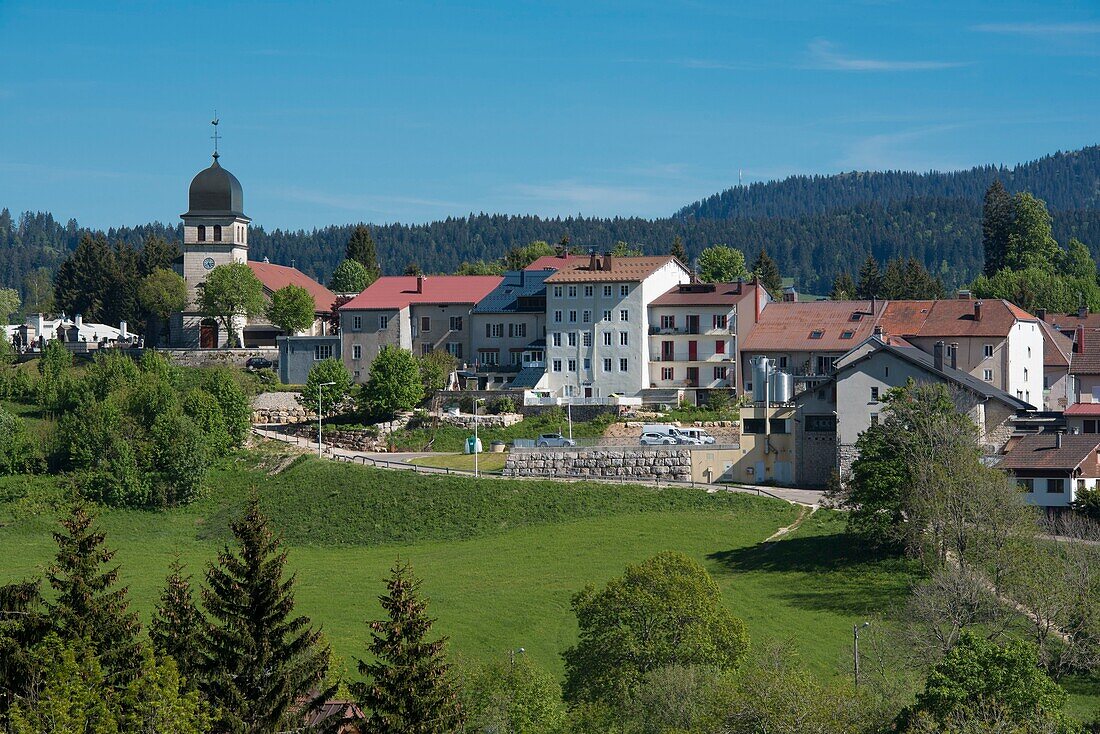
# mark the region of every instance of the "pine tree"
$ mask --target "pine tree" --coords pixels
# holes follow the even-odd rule
[[[672,246],[669,254],[674,257],[675,257],[685,264],[689,264],[688,256],[681,237],[678,234],[674,237]]]
[[[353,691],[368,717],[368,730],[377,734],[441,734],[454,731],[461,721],[456,693],[448,679],[448,667],[444,657],[446,638],[427,641],[433,622],[426,614],[427,601],[419,597],[420,582],[413,574],[409,565],[399,562],[391,570],[390,578],[386,581],[387,593],[379,598],[389,619],[370,622],[372,637],[370,650],[375,659],[371,663],[359,660],[359,672],[368,678],[368,682],[354,685]]]
[[[260,511],[258,497],[252,496],[244,514],[230,525],[238,548],[225,547],[206,573],[207,587],[202,590],[203,605],[211,621],[207,631],[205,648],[206,664],[201,688],[220,719],[215,730],[252,733],[271,732],[291,728],[303,714],[333,693],[332,689],[313,695],[326,676],[329,651],[306,616],[291,617],[294,607],[294,577],[283,578],[288,553],[280,548],[280,540],[269,530],[266,517]]]
[[[102,664],[108,680],[119,685],[129,682],[138,669],[140,662],[139,632],[140,626],[137,615],[128,609],[128,587],[116,588],[119,575],[118,566],[108,569],[102,568],[111,562],[116,552],[104,547],[105,535],[93,527],[94,517],[85,504],[78,501],[72,507],[68,516],[61,521],[63,531],[53,533],[58,549],[55,561],[47,570],[47,579],[56,596],[45,604],[55,630],[66,640],[88,640]]]
[[[906,299],[908,290],[903,261],[898,258],[889,261],[881,280],[879,290],[878,297],[890,300]]]
[[[95,237],[85,233],[71,256],[60,265],[55,276],[54,291],[56,307],[70,316],[81,313],[86,321],[92,321],[100,318],[111,297],[110,290],[115,280],[114,267],[114,253],[102,235]]]
[[[857,283],[855,294],[858,299],[867,300],[878,297],[882,278],[878,262],[873,255],[868,255],[860,269],[858,275],[858,285]]]
[[[172,563],[160,599],[156,605],[150,629],[150,637],[157,655],[170,656],[175,662],[179,673],[190,687],[197,685],[197,678],[203,662],[202,657],[205,621],[195,604],[192,591],[190,575],[184,575],[184,567],[177,556]]]
[[[843,272],[834,279],[832,289],[829,295],[830,300],[834,300],[841,301],[854,299],[857,291],[855,283],[849,273]]]
[[[753,273],[759,277],[761,283],[773,296],[777,297],[781,296],[782,288],[782,279],[777,265],[767,253],[766,249],[762,249],[753,265]]]
[[[986,191],[983,202],[982,227],[982,245],[984,257],[983,272],[991,277],[1005,267],[1008,248],[1008,239],[1011,232],[1015,215],[1015,208],[1013,200],[999,180],[995,180]]]
[[[368,285],[381,276],[381,268],[378,261],[376,245],[369,229],[365,224],[359,224],[355,228],[346,246],[346,259],[358,261],[366,270],[368,277]]]
[[[27,581],[0,586],[0,731],[4,728],[5,717],[16,700],[24,696],[31,681],[34,666],[33,649],[49,634],[51,627],[50,621],[45,612],[38,581]]]

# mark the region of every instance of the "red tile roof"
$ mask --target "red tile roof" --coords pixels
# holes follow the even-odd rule
[[[673,256],[654,256],[620,257],[601,255],[597,257],[601,267],[607,257],[611,257],[611,269],[604,269],[599,266],[595,269],[590,268],[590,257],[584,257],[582,264],[575,264],[562,268],[546,279],[545,283],[592,282],[640,282],[670,262],[679,264],[684,271],[685,275],[689,273],[688,269]]]
[[[1070,417],[1091,417],[1100,416],[1100,403],[1096,402],[1090,403],[1075,403],[1067,408],[1064,412],[1065,416]]]
[[[1073,348],[1070,358],[1070,372],[1073,374],[1100,375],[1100,329],[1096,329],[1081,327],[1076,331]]]
[[[883,300],[875,303],[876,315],[871,315],[872,301],[837,301],[791,302],[777,301],[766,305],[742,346],[745,351],[790,351],[847,352],[873,334],[876,316],[880,316],[886,304]]]
[[[1045,322],[1062,332],[1071,332],[1079,326],[1083,326],[1089,329],[1100,329],[1100,313],[1089,313],[1086,311],[1079,316],[1079,313],[1066,314],[1048,313],[1044,315]]]
[[[1053,470],[1073,470],[1085,463],[1089,458],[1093,456],[1092,467],[1086,467],[1085,476],[1097,476],[1096,452],[1100,444],[1100,435],[1094,434],[1062,435],[1061,440],[1061,447],[1056,447],[1056,436],[1051,433],[1025,435],[1017,441],[998,465],[999,468],[1011,470],[1015,469],[1036,470],[1048,469]]]
[[[588,263],[590,259],[590,255],[549,255],[538,258],[523,270],[537,270],[552,269],[556,270],[577,265],[583,265]]]
[[[1044,343],[1044,367],[1069,367],[1073,344],[1071,339],[1063,334],[1046,322],[1040,321],[1040,329],[1043,335]]]
[[[972,300],[964,299],[942,299],[938,300],[890,301],[880,322],[886,334],[896,334],[908,337],[980,337],[1005,336],[1017,321],[1036,321],[1037,319],[1008,301],[1001,299]],[[981,318],[977,318],[980,303]]]
[[[288,285],[295,285],[305,288],[314,299],[316,312],[330,312],[332,305],[337,296],[327,288],[295,268],[275,264],[267,262],[249,261],[248,265],[270,294]]]
[[[680,284],[654,299],[650,304],[654,306],[680,306],[733,305],[746,298],[754,298],[756,285],[750,281],[740,283],[694,284]]]
[[[437,304],[449,303],[476,304],[502,282],[503,278],[499,276],[473,276],[436,275],[422,277],[422,293],[417,290],[418,276],[383,276],[350,301],[342,306],[340,310],[381,309],[400,309],[414,303]]]

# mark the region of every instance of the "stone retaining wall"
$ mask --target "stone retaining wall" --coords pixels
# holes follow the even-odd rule
[[[614,449],[596,448],[588,449],[514,450],[508,455],[503,472],[504,476],[576,476],[598,478],[612,478],[629,477],[642,480],[662,479],[680,481],[691,481],[691,452],[686,449],[664,448],[639,448]]]
[[[516,413],[478,415],[476,421],[479,429],[507,427],[523,421],[524,415]],[[475,422],[475,416],[471,414],[462,414],[456,415],[444,413],[439,417],[442,423],[473,430]]]
[[[270,348],[236,349],[158,349],[159,353],[167,357],[174,365],[189,367],[217,367],[221,366],[243,368],[247,360],[252,357],[264,357],[272,361],[277,369],[278,363],[278,349]]]

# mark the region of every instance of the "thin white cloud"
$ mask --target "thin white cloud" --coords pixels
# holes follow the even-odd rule
[[[818,39],[809,44],[808,51],[814,68],[839,71],[882,72],[917,71],[940,70],[965,66],[964,62],[925,60],[892,60],[854,57],[841,52],[836,45],[826,39]]]
[[[976,25],[972,29],[979,32],[1039,36],[1076,36],[1096,34],[1100,34],[1100,22],[1082,22],[1042,23],[1027,22],[1023,23],[989,23]]]
[[[841,170],[900,170],[923,171],[933,170],[942,171],[958,170],[969,167],[962,162],[945,159],[923,149],[919,143],[924,138],[959,129],[962,125],[944,124],[871,135],[859,138],[850,145],[845,154],[838,162]]]

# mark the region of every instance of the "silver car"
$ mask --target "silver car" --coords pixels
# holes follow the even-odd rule
[[[572,439],[564,437],[558,432],[553,434],[541,434],[536,440],[536,447],[540,447],[544,448],[551,447],[572,447],[576,446],[576,442]]]
[[[651,445],[673,445],[677,443],[677,439],[667,434],[651,432],[646,432],[641,435],[639,444],[644,446]]]

